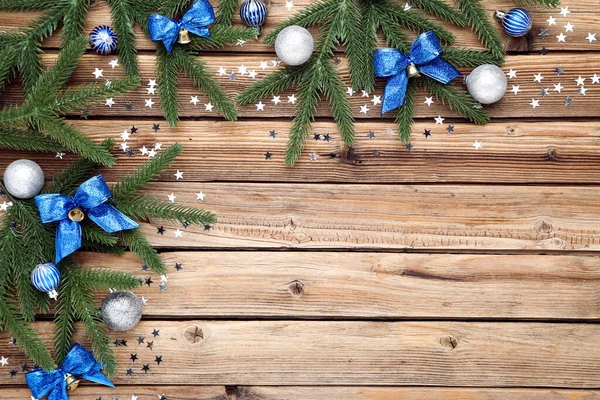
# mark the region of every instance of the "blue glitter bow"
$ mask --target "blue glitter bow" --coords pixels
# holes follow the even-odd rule
[[[433,31],[428,31],[421,34],[413,43],[407,56],[397,49],[391,48],[378,49],[374,53],[374,68],[376,77],[389,78],[384,90],[382,106],[382,113],[393,110],[403,105],[409,78],[407,68],[412,65],[417,66],[419,72],[439,82],[446,84],[461,75],[453,66],[439,57],[442,53],[442,48],[436,35]]]
[[[186,29],[196,35],[201,37],[210,38],[210,34],[207,26],[215,22],[215,16],[213,6],[206,0],[196,0],[188,11],[183,16],[181,20],[174,20],[158,14],[151,14],[148,21],[149,34],[153,41],[163,41],[167,52],[170,54],[181,30]]]
[[[34,398],[39,399],[49,393],[47,400],[68,400],[67,387],[75,381],[83,378],[89,381],[115,388],[113,384],[101,371],[102,367],[95,359],[93,353],[77,343],[72,346],[64,359],[62,365],[57,369],[53,371],[46,371],[39,369],[34,370],[26,374],[26,380],[29,387]]]
[[[59,194],[43,194],[35,197],[42,223],[59,222],[56,235],[56,265],[62,259],[80,248],[82,240],[82,234],[80,222],[83,217],[82,212],[105,231],[109,233],[139,228],[139,224],[134,221],[119,211],[108,202],[112,195],[108,186],[100,174],[82,183],[73,197]],[[79,214],[81,218],[73,218]]]

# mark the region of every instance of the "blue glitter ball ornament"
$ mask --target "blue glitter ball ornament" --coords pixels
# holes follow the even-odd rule
[[[240,8],[240,16],[243,22],[246,26],[253,27],[260,30],[261,26],[265,23],[268,13],[267,7],[265,3],[261,0],[245,0],[242,4]]]
[[[513,37],[521,37],[526,35],[532,28],[532,19],[530,13],[526,10],[522,8],[514,8],[506,12],[496,11],[495,15],[500,21],[506,33]]]
[[[57,295],[56,288],[59,286],[61,278],[61,274],[58,268],[52,263],[44,263],[36,266],[33,271],[31,277],[32,283],[36,289],[43,292],[47,292],[50,298],[56,299]]]
[[[96,27],[91,31],[89,36],[91,48],[99,54],[103,55],[107,55],[112,53],[116,50],[118,43],[118,38],[116,32],[110,27],[105,25],[101,25]]]

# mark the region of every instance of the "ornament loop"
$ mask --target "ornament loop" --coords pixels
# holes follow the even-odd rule
[[[68,212],[68,218],[72,221],[76,222],[80,222],[85,218],[85,214],[84,213],[81,209],[77,208],[74,208]]]
[[[504,11],[496,10],[494,14],[494,17],[499,20],[502,20],[506,17],[506,13]]]

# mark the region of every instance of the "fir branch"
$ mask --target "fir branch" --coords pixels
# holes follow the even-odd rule
[[[82,281],[75,276],[71,276],[77,286],[85,289],[72,291],[73,301],[76,310],[78,319],[80,319],[86,332],[96,359],[99,363],[103,364],[103,372],[110,377],[116,375],[117,371],[116,364],[116,357],[113,349],[110,345],[110,337],[108,334],[108,328],[101,319],[99,311],[94,301],[92,292],[86,282]]]
[[[390,1],[380,2],[375,1],[374,7],[377,9],[377,12],[386,16],[397,24],[404,28],[420,34],[425,31],[431,30],[434,31],[442,43],[451,44],[455,42],[455,37],[450,31],[423,15],[419,13],[404,10],[403,6],[399,3]]]
[[[138,191],[144,189],[151,180],[157,177],[167,168],[173,163],[176,158],[182,151],[182,146],[178,143],[176,143],[164,150],[151,160],[138,167],[136,171],[126,177],[119,182],[112,188],[113,200],[117,203],[121,202],[129,196],[136,195]]]
[[[14,131],[7,131],[6,128],[0,128],[0,148],[15,150],[25,150],[41,152],[57,152],[62,151],[66,148],[52,140],[47,138],[35,131],[29,131],[16,128]]]
[[[195,224],[204,225],[216,223],[216,217],[213,213],[200,209],[188,207],[179,204],[169,203],[154,198],[150,198],[146,196],[141,196],[135,198],[122,200],[118,204],[119,210],[127,215],[132,219],[148,221],[150,220],[158,222],[169,222],[173,223],[178,222],[184,224]]]
[[[307,63],[299,67],[286,67],[270,74],[261,80],[251,85],[238,95],[237,100],[239,104],[244,105],[250,104],[260,99],[267,98],[285,91],[290,87],[298,85],[302,76],[305,72],[307,68]]]
[[[457,26],[464,27],[467,22],[464,16],[457,10],[448,5],[447,3],[441,0],[411,0],[410,4],[423,10],[445,21]]]
[[[349,65],[351,86],[358,89],[363,89],[370,93],[374,90],[373,50],[376,46],[377,38],[376,24],[374,18],[374,12],[372,7],[359,7],[357,0],[349,0],[345,15],[345,20],[344,24],[346,27],[345,38],[346,53]]]
[[[51,183],[45,187],[44,193],[60,193],[72,195],[78,187],[80,182],[89,174],[94,171],[95,163],[85,158],[78,158],[77,160],[69,165],[53,178]],[[105,139],[100,145],[108,151],[110,151],[114,146],[114,139]]]
[[[240,114],[234,103],[226,94],[212,74],[208,73],[205,63],[197,59],[189,52],[178,49],[174,49],[172,55],[174,61],[192,81],[203,93],[207,95],[210,101],[213,102],[218,111],[222,114],[224,118],[230,121],[236,121]],[[159,95],[160,93],[160,84],[159,86]]]
[[[104,148],[91,140],[84,134],[74,127],[63,120],[58,118],[40,120],[36,119],[32,121],[33,126],[46,134],[71,151],[102,165],[111,166],[115,163],[114,157]]]
[[[409,79],[408,85],[403,105],[398,108],[396,112],[396,118],[395,120],[397,124],[399,137],[403,144],[409,144],[412,131],[414,110],[414,103],[417,86],[416,79]]]
[[[211,38],[192,37],[192,41],[188,46],[193,49],[199,51],[211,49],[220,49],[227,45],[234,44],[239,40],[244,40],[246,41],[256,39],[256,31],[252,29],[234,26],[214,25],[210,30]]]
[[[526,7],[535,7],[554,8],[558,7],[560,4],[560,0],[514,0],[516,4]]]
[[[74,298],[73,293],[77,288],[71,277],[72,272],[71,265],[66,264],[61,269],[61,284],[59,288],[59,293],[55,307],[55,311],[53,339],[54,351],[57,363],[61,363],[71,347],[71,343],[74,330],[74,325],[76,321],[76,315]]]
[[[38,11],[45,10],[56,7],[57,8],[63,7],[69,1],[65,0],[0,0],[0,10],[5,11]]]
[[[136,41],[136,36],[132,20],[130,16],[130,8],[134,5],[128,4],[127,0],[108,0],[111,11],[112,25],[119,39],[118,49],[117,50],[122,63],[128,76],[138,78],[139,76],[139,68],[137,56]]]
[[[324,79],[322,80],[321,90],[328,99],[331,106],[332,114],[337,126],[338,130],[343,141],[346,146],[352,146],[354,143],[354,119],[348,98],[346,97],[346,93],[344,88],[344,84],[336,70],[335,66],[331,60],[327,60],[323,64]]]
[[[422,79],[421,81],[427,90],[445,105],[446,103],[450,109],[458,113],[476,124],[482,125],[487,123],[489,121],[489,117],[480,104],[465,92],[451,85],[444,85],[431,79]]]
[[[327,20],[333,15],[337,13],[340,9],[340,5],[344,1],[336,0],[317,0],[289,18],[264,37],[264,43],[270,45],[274,45],[276,38],[280,31],[289,26],[298,25],[305,28],[309,28]]]
[[[132,77],[121,79],[116,79],[112,80],[110,85],[103,83],[90,82],[82,84],[76,87],[68,88],[57,93],[54,108],[61,113],[68,113],[80,110],[91,105],[96,104],[109,97],[113,97],[134,89],[139,86],[139,79]]]
[[[56,366],[49,352],[41,339],[30,324],[22,320],[18,315],[16,308],[4,296],[0,295],[0,320],[12,337],[16,338],[17,344],[35,364],[46,370],[54,370]]]
[[[94,0],[77,0],[66,4],[65,9],[61,34],[62,34],[62,47],[67,46],[72,40],[77,40],[84,30],[86,20],[88,11],[91,4]]]
[[[491,52],[494,57],[502,59],[504,58],[505,51],[501,36],[496,27],[492,25],[487,11],[480,2],[479,0],[455,0],[455,2],[461,10],[463,14],[466,18],[473,31],[477,34],[482,44]]]
[[[234,15],[238,7],[238,0],[220,0],[218,8],[216,12],[216,22],[211,29],[211,37],[214,33],[214,30],[219,28],[223,26],[231,26],[233,23]]]
[[[125,249],[121,246],[108,246],[92,242],[83,241],[81,251],[85,251],[90,252],[99,253],[117,256],[121,256],[125,254]]]
[[[409,52],[411,45],[411,41],[407,34],[395,23],[393,19],[386,15],[381,13],[375,13],[378,25],[381,30],[386,41],[387,46],[401,50],[405,55]]]
[[[125,290],[131,290],[137,288],[141,285],[140,279],[129,274],[104,268],[86,267],[81,266],[72,272],[78,282],[85,282],[85,288],[94,291],[101,291],[110,289]]]
[[[504,65],[504,59],[495,57],[490,51],[484,51],[472,50],[465,48],[452,48],[445,48],[442,58],[457,68],[473,68],[485,64],[492,64],[500,66]]]
[[[168,54],[164,48],[160,47],[157,53],[156,61],[158,85],[158,92],[160,100],[160,104],[163,111],[164,115],[170,126],[176,126],[179,119],[179,108],[177,83],[178,77],[178,69],[177,60],[174,55],[182,50],[174,48],[172,54]]]
[[[107,246],[116,246],[118,241],[116,236],[106,232],[95,224],[88,221],[87,219],[82,222],[82,234],[83,240]]]
[[[77,66],[82,55],[84,53],[88,43],[88,39],[83,36],[79,36],[65,44],[53,66],[44,73],[40,77],[30,91],[24,103],[24,108],[29,109],[34,109],[54,100],[53,95],[58,88],[66,84],[69,78]]]
[[[292,166],[296,163],[300,156],[304,147],[304,143],[310,132],[312,122],[317,109],[320,98],[318,90],[321,85],[322,79],[319,66],[317,60],[312,60],[308,71],[303,76],[298,89],[297,109],[289,135],[286,151],[285,162],[287,165]]]
[[[160,275],[165,274],[167,270],[166,266],[156,251],[142,234],[137,230],[131,230],[127,231],[118,232],[123,243],[135,254],[153,271]]]
[[[14,76],[16,71],[16,65],[18,58],[18,53],[14,47],[10,46],[11,47],[6,47],[0,50],[0,89],[4,88],[11,80]]]

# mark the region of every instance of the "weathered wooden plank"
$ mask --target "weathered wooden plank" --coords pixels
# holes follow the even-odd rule
[[[159,290],[158,283],[143,286],[135,292],[149,300],[143,315],[154,318],[265,318],[433,318],[566,319],[597,320],[600,316],[600,266],[598,257],[540,256],[357,253],[221,252],[176,252],[161,254],[169,269],[166,293]],[[88,253],[78,256],[84,264],[123,270],[145,279],[151,277],[156,280],[152,273],[140,271],[140,260],[130,254],[120,258]]]
[[[173,228],[163,235],[157,234],[155,225],[146,225],[142,228],[154,246],[165,247],[224,248],[385,249],[518,251],[523,250],[538,252],[573,250],[596,251],[600,249],[599,213],[600,201],[595,187],[554,186],[480,186],[419,185],[415,186],[316,184],[240,184],[192,183],[162,183],[148,190],[149,194],[167,200],[168,194],[175,193],[177,203],[204,207],[215,212],[221,221],[209,230],[189,226],[180,239],[175,237]],[[206,196],[203,203],[195,199],[201,190]]]
[[[314,133],[321,135],[319,141],[308,140],[302,160],[295,168],[288,168],[283,162],[291,122],[271,121],[267,124],[262,121],[184,121],[175,129],[161,122],[159,132],[152,131],[153,121],[110,120],[94,121],[74,120],[74,124],[96,141],[114,137],[117,143],[118,162],[113,168],[102,171],[106,179],[117,181],[140,164],[140,148],[159,142],[165,146],[178,142],[184,144],[184,152],[172,168],[184,171],[185,181],[339,182],[387,183],[422,182],[531,183],[600,183],[600,140],[598,124],[590,122],[550,122],[542,124],[521,122],[493,123],[483,126],[468,124],[453,124],[455,133],[448,135],[443,126],[420,121],[413,128],[412,149],[409,153],[398,139],[394,122],[361,122],[356,124],[357,140],[351,151],[345,148],[333,122],[318,122],[314,124]],[[18,156],[33,159],[41,164],[49,178],[65,167],[74,158],[66,156],[63,161],[56,159],[54,154],[25,153]],[[139,129],[127,142],[137,155],[131,158],[118,148],[122,142],[119,133],[133,126]],[[17,156],[9,151],[0,154],[0,167],[12,162]],[[173,181],[173,171],[168,171],[158,180]],[[307,162],[310,152],[320,155],[318,162]],[[473,145],[476,140],[482,143],[483,148],[476,151]],[[272,153],[273,160],[267,162],[264,155],[267,151]],[[431,130],[431,137],[423,136],[425,129]],[[374,140],[368,137],[370,130],[376,134]],[[270,131],[276,131],[275,138],[270,136]],[[330,139],[324,140],[326,134]]]
[[[87,400],[100,397],[124,399],[131,399],[132,394],[142,400],[155,399],[164,394],[168,400],[322,400],[438,400],[444,399],[461,400],[578,400],[590,400],[599,398],[600,392],[587,390],[557,389],[498,389],[403,387],[378,387],[286,386],[273,387],[262,386],[120,386],[114,389],[97,386],[80,386],[76,391],[68,393],[71,400]],[[4,400],[23,400],[29,396],[29,390],[25,388],[6,388],[2,390]]]
[[[385,322],[247,321],[144,321],[129,332],[116,334],[113,338],[127,340],[127,345],[115,347],[120,373],[114,380],[116,384],[183,384],[234,385],[416,385],[457,386],[597,388],[600,384],[600,372],[596,367],[600,361],[596,343],[600,340],[600,326],[593,324],[493,323],[425,322]],[[8,356],[10,365],[0,368],[0,384],[24,384],[23,373],[11,378],[8,372],[11,368],[24,362],[16,347],[10,344],[7,334],[0,336],[0,354]],[[35,323],[36,329],[47,342],[51,341],[52,323]],[[77,328],[75,339],[87,346],[81,328]],[[125,374],[126,368],[133,368],[133,377]],[[141,336],[146,342],[138,346],[136,339]],[[143,364],[149,364],[150,370],[142,373]],[[155,356],[163,356],[159,366],[155,361]],[[133,363],[130,358],[133,352],[139,359]],[[151,336],[153,330],[159,330],[159,337]],[[153,340],[152,350],[145,344]]]
[[[600,21],[595,0],[561,0],[562,6],[568,6],[571,12],[566,19],[560,15],[557,9],[531,9],[534,23],[530,40],[520,39],[513,39],[505,35],[506,46],[509,51],[519,51],[538,50],[544,47],[553,50],[582,50],[587,51],[600,49],[600,44],[596,42],[590,44],[585,38],[589,32],[596,32]],[[293,9],[289,11],[285,6],[285,1],[271,1],[269,5],[269,16],[262,30],[265,34],[271,31],[280,23],[286,20],[294,13],[309,5],[312,0],[295,0]],[[111,25],[110,10],[105,2],[96,2],[90,12],[86,28],[86,34],[97,25],[106,24]],[[0,30],[18,28],[36,17],[38,13],[16,13],[0,12]],[[457,45],[479,48],[483,48],[476,36],[467,28],[460,28],[444,23],[457,37]],[[228,51],[272,51],[272,47],[263,44],[261,40],[246,43],[242,48],[234,46],[228,47]],[[515,6],[514,2],[507,0],[484,0],[484,4],[491,15],[495,10],[500,9],[506,10]],[[144,35],[136,25],[137,39],[137,48],[147,50],[153,50],[156,46]],[[564,26],[568,21],[575,23],[574,32],[566,32],[568,36],[565,43],[558,43],[554,36],[565,31]],[[56,35],[45,41],[44,45],[48,48],[56,48],[60,45],[60,41]],[[549,28],[550,37],[545,39],[537,35],[541,29]],[[558,17],[557,24],[549,27],[546,21],[551,16]],[[235,23],[242,24],[238,16]]]
[[[510,92],[499,102],[486,108],[492,117],[499,118],[536,117],[596,117],[600,111],[600,85],[592,85],[590,77],[599,72],[597,68],[600,63],[600,54],[593,53],[581,58],[565,53],[551,56],[509,56],[504,70],[515,69],[519,74],[510,81],[510,85],[519,85],[521,92],[517,96]],[[117,117],[129,116],[162,117],[158,96],[148,94],[147,85],[149,79],[154,79],[155,59],[154,55],[141,55],[139,59],[143,86],[115,100],[116,104],[110,108],[104,105],[98,106],[89,111],[91,116],[108,116]],[[260,62],[272,59],[270,55],[252,55],[241,58],[228,55],[213,55],[202,57],[229,95],[234,97],[255,80],[237,73],[241,64],[257,72],[259,80],[274,69],[271,67],[264,71],[259,68]],[[179,88],[180,112],[181,117],[220,117],[216,110],[206,111],[205,104],[210,102],[195,89],[187,78],[181,77]],[[108,64],[110,58],[90,54],[85,56],[71,79],[72,84],[93,81],[95,68],[104,69],[104,80],[122,76],[122,66],[112,70]],[[288,91],[281,95],[279,104],[275,105],[272,99],[263,99],[264,111],[257,111],[257,107],[253,104],[239,108],[244,117],[290,117],[296,106],[287,100],[294,92]],[[372,95],[381,96],[385,82],[378,79],[376,92],[369,97],[362,97],[360,91],[349,98],[355,118],[380,118],[380,105],[374,106]],[[430,107],[424,104],[426,93],[422,89],[417,96],[415,114],[416,118],[427,118],[432,125],[436,116],[450,117],[457,116],[438,101]],[[22,87],[13,83],[0,96],[0,105],[20,102],[22,98]],[[586,96],[578,96],[579,89],[575,80],[579,76],[586,77]],[[324,101],[318,112],[318,116],[331,116],[329,106]],[[339,67],[345,81],[349,82],[346,61],[341,60]],[[233,81],[228,75],[219,76],[217,72],[220,67],[237,74]],[[543,85],[534,82],[534,76],[539,72],[544,76]],[[533,98],[540,100],[540,107],[533,109],[530,103]],[[550,95],[543,97],[539,92],[542,87],[549,89]],[[560,83],[564,87],[560,93],[553,91],[554,85]],[[560,76],[553,72],[557,66],[562,66],[564,71]],[[574,99],[571,106],[564,106],[567,95]],[[155,102],[152,108],[145,107],[147,98]],[[192,96],[199,96],[196,106],[190,102]],[[46,61],[51,62],[57,55],[46,55]],[[134,107],[130,112],[125,108],[127,102]],[[365,113],[359,112],[365,104],[369,110]],[[384,116],[393,118],[393,111]]]

